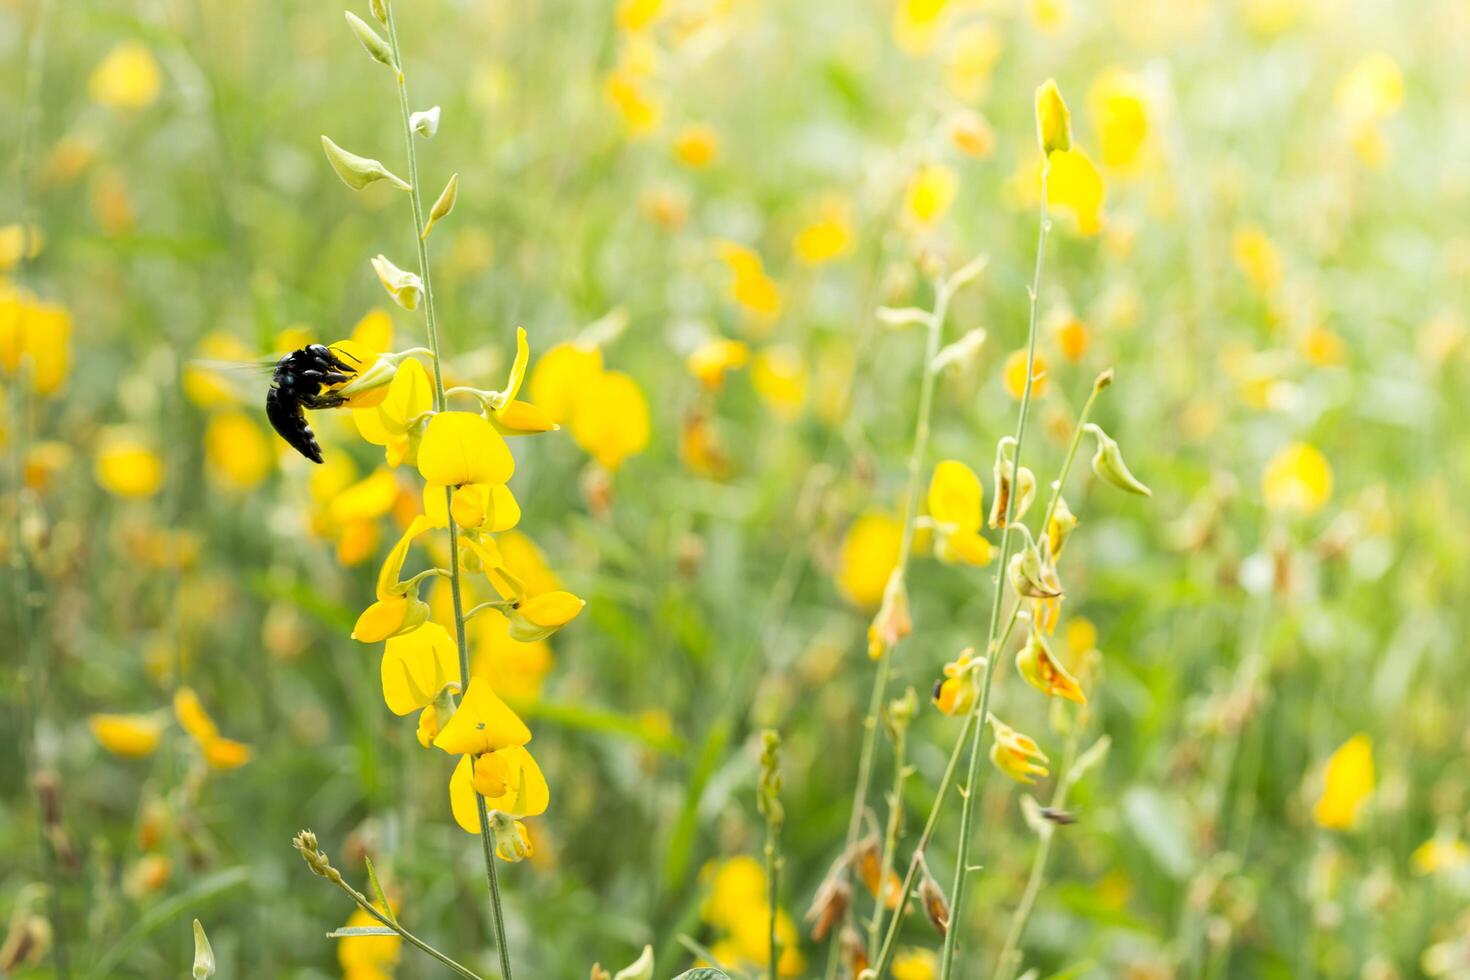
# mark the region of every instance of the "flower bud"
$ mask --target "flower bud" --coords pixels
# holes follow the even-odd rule
[[[653,980],[655,963],[652,945],[645,945],[638,959],[613,976],[611,980]]]
[[[370,0],[370,10],[373,15],[380,23],[386,26],[388,17],[387,10],[387,0]]]
[[[890,574],[884,593],[882,603],[868,630],[869,658],[876,660],[910,634],[912,629],[908,598],[901,569],[895,568]]]
[[[1036,492],[1036,477],[1029,468],[1022,466],[1017,469],[1014,488],[1011,479],[1015,461],[1014,453],[1017,443],[1014,437],[1007,436],[999,441],[993,471],[996,489],[989,518],[989,526],[996,529],[1005,528],[1007,521],[1007,513],[1012,493],[1016,494],[1015,511],[1010,520],[1017,522],[1022,520],[1034,499]]]
[[[1084,428],[1096,437],[1098,445],[1097,451],[1092,460],[1092,468],[1099,477],[1123,490],[1144,496],[1151,496],[1151,490],[1132,474],[1124,462],[1118,444],[1094,423],[1090,423]]]
[[[449,214],[452,210],[457,200],[458,174],[454,173],[451,177],[443,190],[432,206],[422,234],[423,239],[427,238],[435,222]]]
[[[1008,579],[1018,595],[1027,598],[1054,598],[1062,594],[1059,588],[1053,584],[1054,575],[1048,575],[1039,551],[1027,533],[1026,545],[1011,559],[1008,571]]]
[[[1034,783],[1034,776],[1045,776],[1049,774],[1046,764],[1049,760],[1032,739],[1018,732],[991,716],[989,721],[994,731],[995,740],[990,751],[991,760],[999,770],[1014,780],[1029,785]]]
[[[491,828],[495,843],[495,852],[497,857],[510,863],[517,863],[534,855],[534,846],[530,840],[525,824],[500,811],[493,811],[489,814]]]
[[[1036,90],[1035,111],[1038,140],[1043,154],[1048,156],[1055,151],[1066,151],[1071,149],[1071,136],[1070,113],[1054,79],[1049,79]]]
[[[412,310],[417,308],[422,298],[423,292],[423,283],[418,275],[399,268],[383,255],[379,254],[371,260],[371,264],[384,288],[403,309]]]
[[[437,133],[441,116],[440,106],[434,106],[429,109],[412,113],[410,117],[410,129],[427,139],[434,137]]]
[[[355,155],[339,146],[323,134],[321,140],[324,152],[329,162],[341,180],[348,186],[356,190],[361,190],[370,184],[380,180],[387,180],[400,190],[412,190],[410,185],[390,172],[380,161]]]
[[[192,970],[192,975],[195,980],[206,980],[214,975],[216,967],[214,954],[204,929],[197,918],[192,921],[195,947],[195,952]]]
[[[395,67],[391,49],[386,41],[364,21],[349,11],[344,11],[346,19],[351,29],[370,56],[375,60],[390,67]]]
[[[933,693],[933,700],[938,710],[948,715],[957,716],[968,714],[977,699],[974,681],[970,675],[943,678],[936,682]]]
[[[576,617],[586,605],[585,601],[566,591],[553,591],[529,597],[512,608],[509,615],[510,624],[509,633],[511,638],[520,642],[530,643],[546,638]]]
[[[1079,520],[1070,510],[1064,498],[1059,497],[1051,518],[1045,531],[1050,556],[1054,560],[1060,556],[1065,545],[1073,530],[1078,526]]]
[[[1041,630],[1035,628],[1029,632],[1028,640],[1017,654],[1016,663],[1018,671],[1028,684],[1049,696],[1062,697],[1081,705],[1086,705],[1086,697],[1078,682],[1055,656]]]

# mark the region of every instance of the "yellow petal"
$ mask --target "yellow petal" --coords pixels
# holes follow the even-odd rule
[[[518,395],[524,379],[529,359],[529,348],[526,331],[521,327],[517,327],[517,352],[512,365],[504,393],[506,400],[502,410],[510,405]]]
[[[1101,230],[1101,211],[1106,198],[1106,186],[1091,159],[1080,149],[1054,151],[1050,156],[1050,172],[1047,179],[1048,206],[1071,213],[1075,219],[1079,235],[1090,236]]]
[[[1331,755],[1326,766],[1322,793],[1313,810],[1313,817],[1320,826],[1331,829],[1350,829],[1355,825],[1359,809],[1374,789],[1375,773],[1371,740],[1367,735],[1360,733],[1350,738]]]
[[[231,410],[212,415],[206,427],[205,438],[206,459],[211,475],[218,481],[238,490],[250,490],[259,485],[273,469],[276,457],[274,446],[258,423],[243,412]]]
[[[380,676],[385,702],[389,710],[400,716],[422,709],[431,704],[445,684],[461,682],[456,642],[444,628],[436,623],[430,622],[413,631],[387,640],[380,665]]]
[[[119,109],[140,109],[152,103],[157,97],[161,87],[162,75],[157,62],[147,47],[141,43],[126,41],[116,45],[93,71],[88,82],[89,96],[98,104]]]
[[[161,488],[164,476],[164,461],[153,449],[127,434],[117,430],[102,435],[95,459],[95,474],[98,481],[108,492],[123,498],[144,498],[152,496]]]
[[[491,420],[497,431],[506,436],[530,435],[555,430],[558,426],[548,414],[535,405],[521,400],[513,400],[506,403]]]
[[[362,643],[374,643],[381,642],[400,632],[408,616],[410,600],[405,596],[394,595],[374,602],[358,617],[350,637]]]
[[[504,439],[483,416],[467,412],[449,411],[436,414],[428,423],[419,450],[417,467],[428,484],[439,486],[455,486],[468,483],[505,484],[514,472],[514,460],[505,444]]]
[[[568,342],[553,347],[540,357],[530,377],[530,401],[537,406],[556,424],[565,424],[570,421],[577,403],[603,370],[602,354],[598,349]]]
[[[205,711],[196,693],[190,687],[181,687],[175,692],[173,703],[175,714],[182,728],[202,746],[219,738],[218,728]]]
[[[973,531],[979,528],[982,520],[983,490],[978,476],[965,464],[956,460],[945,460],[936,465],[928,492],[928,506],[931,517],[938,522]]]
[[[380,468],[372,474],[342,491],[332,500],[329,510],[331,520],[338,525],[354,521],[374,520],[390,512],[398,495],[398,482],[391,469]]]
[[[568,592],[558,591],[533,596],[520,603],[511,613],[509,635],[514,640],[527,643],[534,642],[545,638],[575,618],[585,606],[585,601]]]
[[[421,515],[413,520],[390,552],[380,570],[376,585],[376,595],[380,601],[397,594],[402,570],[408,551],[413,540],[430,526],[427,518]]]
[[[1262,477],[1262,490],[1267,506],[1274,510],[1310,515],[1318,510],[1332,497],[1333,476],[1330,464],[1319,450],[1307,443],[1295,443],[1279,451],[1268,464]]]
[[[88,718],[90,730],[101,745],[108,751],[116,755],[132,758],[146,757],[155,751],[161,740],[163,724],[157,717],[150,715],[128,714],[94,714]]]
[[[515,745],[522,745],[531,740],[531,733],[524,723],[493,691],[485,679],[476,677],[471,679],[457,710],[435,739],[434,746],[451,754],[479,754]]]
[[[253,755],[252,749],[246,744],[227,738],[215,738],[201,745],[203,755],[207,765],[215,770],[228,770],[237,768],[247,763]]]
[[[949,209],[957,192],[958,182],[954,171],[941,164],[925,164],[916,171],[909,184],[906,201],[907,212],[916,223],[923,227],[930,227],[942,219]]]
[[[864,608],[875,608],[882,598],[891,572],[897,565],[902,535],[902,525],[892,517],[882,513],[870,513],[862,516],[849,528],[841,549],[838,563],[837,582],[842,592],[850,601]]]
[[[570,426],[573,437],[578,444],[608,470],[615,470],[629,457],[639,452],[647,446],[650,436],[649,410],[641,389],[631,377],[620,372],[605,372],[592,381],[579,401]]]
[[[390,315],[382,308],[374,308],[364,315],[354,327],[350,336],[350,341],[369,351],[378,352],[393,350],[393,325]]]

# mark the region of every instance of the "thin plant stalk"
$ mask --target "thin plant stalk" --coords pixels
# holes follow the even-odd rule
[[[781,865],[780,854],[780,833],[779,824],[768,815],[767,819],[765,851],[765,860],[768,883],[768,942],[769,964],[768,980],[778,980],[780,953],[777,943],[777,925],[779,905],[779,878]]]
[[[920,477],[930,435],[933,400],[937,374],[935,364],[954,287],[944,278],[935,281],[935,305],[926,325],[927,334],[919,401],[912,447],[907,468],[906,509],[896,573],[902,578],[906,575],[916,529]],[[859,760],[858,777],[843,853],[850,852],[860,832],[872,775],[879,716],[884,700],[894,651],[885,648],[880,657],[867,711],[863,723],[864,735]],[[834,931],[826,974],[829,979],[835,975],[839,933]]]
[[[447,406],[425,228],[414,132],[411,122],[411,111],[394,13],[394,4],[386,2],[386,26],[394,64],[397,68],[398,94],[406,148],[410,188],[409,193],[413,214],[420,278],[422,282],[427,334],[433,360],[435,408],[442,412]],[[502,903],[495,864],[494,846],[488,812],[483,796],[475,792],[486,877],[491,900],[501,971],[504,980],[510,980],[512,976]],[[459,559],[459,537],[455,522],[448,521],[450,544],[450,579],[458,658],[462,678],[467,684],[470,672]],[[452,504],[452,488],[445,486],[446,508]]]
[[[886,908],[885,903],[884,887],[893,869],[903,813],[902,800],[902,789],[905,777],[907,738],[906,727],[895,726],[893,731],[894,741],[894,776],[892,794],[880,861],[879,894],[869,926],[868,935],[868,947],[871,955],[876,953]]]
[[[941,980],[949,980],[954,970],[957,939],[961,923],[969,868],[969,853],[975,801],[985,773],[980,764],[996,659],[999,654],[998,638],[1017,496],[1013,491],[1007,502],[1005,523],[1001,537],[998,569],[992,606],[980,697],[973,711],[978,723],[972,727],[968,774],[962,800],[959,839],[951,897],[951,912],[941,957]],[[1039,227],[1033,280],[1029,292],[1029,318],[1027,344],[1026,374],[1015,435],[1016,443],[1010,477],[1012,487],[1017,487],[1033,388],[1039,294],[1050,222],[1047,206],[1049,162],[1042,169]]]
[[[481,976],[456,961],[402,927],[396,920],[384,914],[371,903],[364,894],[355,889],[338,875],[335,879],[335,883],[350,896],[360,908],[386,927],[394,931],[406,941],[426,954],[440,962],[455,973],[470,980],[485,980]]]

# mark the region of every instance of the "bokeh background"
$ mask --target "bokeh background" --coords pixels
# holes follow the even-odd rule
[[[864,633],[893,560],[918,396],[922,335],[878,323],[876,307],[930,304],[927,270],[989,256],[981,278],[956,298],[946,339],[983,328],[985,344],[940,376],[929,459],[962,459],[988,480],[995,441],[1012,430],[1037,220],[1036,85],[1055,76],[1107,193],[1096,213],[1058,213],[1039,301],[1045,377],[1026,462],[1049,482],[1095,373],[1117,371],[1095,414],[1154,496],[1119,495],[1080,466],[1066,492],[1082,523],[1067,553],[1064,650],[1095,661],[1087,712],[1055,713],[1003,664],[995,708],[1058,761],[1108,735],[1111,752],[1079,781],[1022,948],[1037,977],[1470,977],[1466,683],[1467,285],[1470,281],[1470,3],[1307,0],[645,0],[425,0],[398,10],[414,108],[442,107],[440,132],[419,146],[426,188],[460,173],[459,204],[431,241],[449,375],[497,385],[524,325],[535,356],[579,338],[637,384],[591,407],[588,424],[515,444],[521,521],[509,548],[589,601],[582,617],[546,643],[518,646],[492,628],[471,631],[476,660],[528,719],[553,794],[530,862],[501,868],[515,960],[524,976],[579,977],[654,945],[662,978],[691,964],[681,933],[742,962],[743,893],[763,839],[755,798],[759,729],[782,732],[790,976],[822,976],[828,957],[799,919],[843,843],[872,675]],[[342,895],[306,873],[289,838],[308,825],[352,878],[371,853],[411,929],[492,975],[477,843],[449,819],[445,759],[424,752],[378,692],[378,652],[347,635],[418,490],[338,413],[313,417],[329,463],[314,469],[265,427],[265,375],[201,369],[194,359],[252,359],[359,333],[422,345],[422,319],[390,305],[366,260],[381,250],[410,265],[413,229],[396,190],[346,191],[320,155],[320,134],[403,172],[392,77],[364,56],[331,3],[1,2],[0,363],[5,393],[7,602],[0,616],[0,902],[16,976],[53,976],[40,921],[59,902],[73,976],[183,976],[192,958],[191,918],[208,928],[223,976],[334,977],[349,956],[323,936],[352,912]],[[905,858],[960,725],[927,704],[941,665],[984,638],[994,569],[937,563],[922,542],[910,578],[915,630],[894,661],[893,694],[913,686],[924,704],[910,737]],[[1013,781],[991,778],[982,798],[961,976],[989,976],[1038,846]],[[173,720],[171,700],[187,684],[249,761],[215,767]],[[931,977],[936,935],[919,914],[904,927],[901,977]],[[95,714],[153,716],[158,745],[99,741]],[[439,975],[408,950],[349,967],[350,977]],[[745,345],[718,384],[687,361],[715,337]],[[929,858],[947,888],[959,814],[950,804]],[[881,740],[872,800],[882,821],[893,758]]]

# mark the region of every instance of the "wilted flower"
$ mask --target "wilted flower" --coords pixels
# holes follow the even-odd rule
[[[1017,670],[1030,685],[1048,696],[1062,697],[1080,704],[1086,704],[1086,697],[1077,681],[1055,656],[1042,630],[1038,628],[1030,630],[1026,642],[1016,656]]]
[[[993,468],[993,478],[997,487],[989,517],[989,526],[998,529],[1005,528],[1008,516],[1007,512],[1013,490],[1016,495],[1013,514],[1008,515],[1013,522],[1022,522],[1036,494],[1036,477],[1028,467],[1020,466],[1016,474],[1016,487],[1012,487],[1012,473],[1015,463],[1016,439],[1010,435],[999,440]]]
[[[989,720],[994,732],[994,740],[990,752],[991,760],[1001,772],[1021,783],[1034,784],[1034,776],[1045,776],[1050,773],[1046,766],[1047,758],[1032,739],[1020,733],[1001,722],[992,715]]]

